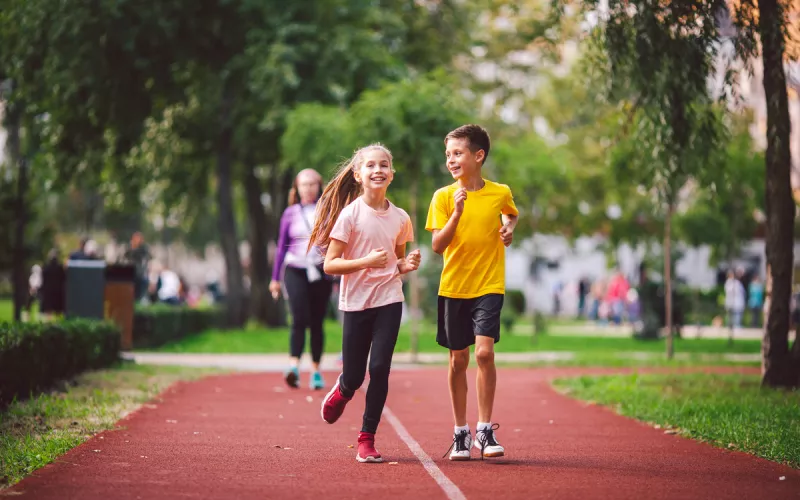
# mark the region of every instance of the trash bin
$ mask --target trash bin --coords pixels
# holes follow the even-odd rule
[[[105,279],[106,263],[102,260],[68,260],[66,272],[65,314],[66,318],[84,318],[103,319],[105,315]]]
[[[122,264],[114,264],[106,266],[105,275],[105,317],[115,322],[121,330],[121,349],[126,350],[132,349],[133,342],[132,335],[135,301],[136,277],[136,269],[134,265]]]

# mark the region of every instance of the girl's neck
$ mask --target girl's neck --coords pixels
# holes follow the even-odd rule
[[[476,176],[469,178],[462,178],[457,181],[460,187],[464,188],[468,191],[475,191],[479,190],[484,187],[485,183],[480,174],[477,174]]]
[[[371,208],[375,210],[381,211],[387,209],[386,190],[365,190],[362,196],[362,200]]]

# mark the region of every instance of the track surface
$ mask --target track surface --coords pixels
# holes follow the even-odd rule
[[[98,435],[4,493],[19,498],[68,499],[267,498],[309,498],[330,500],[349,498],[514,498],[703,498],[800,498],[800,471],[736,452],[729,452],[656,430],[603,409],[566,398],[550,389],[549,378],[601,371],[566,369],[500,370],[495,419],[501,425],[497,436],[507,449],[507,458],[480,460],[474,452],[472,462],[451,462],[442,458],[452,439],[451,415],[444,369],[396,371],[391,374],[388,407],[410,438],[422,447],[415,454],[399,436],[390,418],[383,418],[376,444],[388,464],[359,464],[353,459],[364,401],[363,392],[356,396],[335,426],[323,423],[319,415],[321,393],[303,389],[289,391],[276,374],[247,374],[217,377],[174,386],[158,399],[119,423],[121,428]],[[470,373],[469,417],[472,428],[477,417],[474,400],[474,372]]]

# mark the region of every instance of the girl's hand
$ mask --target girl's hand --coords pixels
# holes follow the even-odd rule
[[[364,258],[365,268],[385,268],[388,262],[388,255],[385,249],[381,248],[379,249],[373,249],[368,256]]]
[[[421,254],[419,249],[416,249],[411,252],[403,259],[398,263],[398,270],[401,274],[405,274],[414,271],[418,269],[421,261]]]

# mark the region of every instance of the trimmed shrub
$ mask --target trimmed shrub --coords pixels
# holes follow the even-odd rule
[[[509,307],[513,310],[516,315],[521,316],[526,313],[526,301],[524,293],[520,290],[505,290],[505,306]]]
[[[148,348],[157,347],[178,339],[210,329],[221,327],[224,323],[224,310],[220,308],[192,308],[181,306],[173,306],[160,304],[136,309],[134,316],[133,333],[133,348]]]
[[[6,404],[16,398],[24,398],[30,396],[32,392],[44,390],[59,381],[68,379],[86,370],[103,368],[111,365],[119,359],[121,335],[117,326],[111,322],[81,319],[71,319],[66,321],[42,323],[0,323],[0,405]]]

